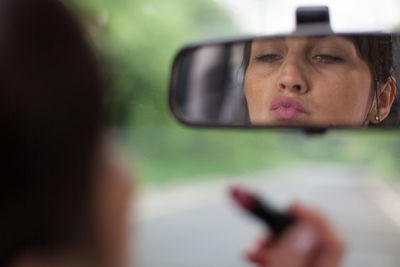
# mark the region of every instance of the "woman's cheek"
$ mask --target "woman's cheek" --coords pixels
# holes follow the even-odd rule
[[[353,126],[361,124],[363,120],[363,114],[365,114],[365,106],[363,97],[357,93],[357,88],[355,88],[353,83],[344,82],[343,80],[338,80],[325,83],[315,87],[313,97],[314,101],[313,105],[314,107],[313,112],[316,123],[326,124],[343,125]]]
[[[103,148],[96,166],[94,179],[96,181],[94,193],[95,215],[95,220],[98,236],[99,246],[101,250],[101,256],[105,266],[120,267],[127,266],[128,257],[130,229],[129,218],[131,208],[132,192],[134,188],[132,172],[126,163],[110,144],[106,144]]]
[[[268,110],[268,106],[267,102],[268,98],[268,94],[270,90],[268,87],[268,81],[254,76],[250,76],[246,78],[245,87],[246,98],[250,114],[250,117],[253,122],[258,121],[265,117]]]

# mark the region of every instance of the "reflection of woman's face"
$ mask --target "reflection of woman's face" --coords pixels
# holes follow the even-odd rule
[[[251,122],[255,124],[288,125],[317,125],[321,126],[338,125],[363,125],[371,108],[372,76],[368,64],[361,59],[355,46],[350,40],[339,36],[329,36],[318,38],[280,38],[256,41],[252,43],[250,59],[245,78],[245,91]]]

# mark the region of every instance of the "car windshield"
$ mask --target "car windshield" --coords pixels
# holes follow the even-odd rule
[[[181,0],[124,1],[120,0],[106,1],[78,0],[75,4],[81,12],[107,66],[112,92],[107,103],[111,109],[110,122],[121,143],[132,156],[132,161],[138,173],[140,197],[137,220],[139,240],[132,255],[139,255],[140,267],[162,266],[166,267],[189,266],[248,266],[240,257],[244,244],[259,231],[260,226],[248,220],[230,203],[227,193],[227,184],[241,183],[253,188],[276,205],[283,208],[296,199],[322,210],[348,238],[350,246],[345,266],[397,266],[400,260],[400,196],[398,192],[400,181],[400,142],[397,131],[343,131],[331,130],[323,136],[307,136],[302,131],[211,129],[188,128],[176,122],[169,111],[167,100],[168,96],[169,73],[174,56],[181,47],[191,42],[273,32],[290,32],[294,27],[294,11],[301,1],[240,1],[218,0],[189,1]],[[400,1],[377,1],[366,4],[362,1],[338,1],[332,8],[332,28],[343,31],[393,29],[400,26]]]

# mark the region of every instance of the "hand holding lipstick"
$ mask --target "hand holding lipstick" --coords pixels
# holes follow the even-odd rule
[[[279,237],[273,239],[263,236],[253,244],[252,248],[246,251],[245,255],[248,261],[261,267],[339,267],[345,250],[344,244],[342,240],[333,229],[329,223],[317,212],[295,203],[290,209],[290,214],[297,220],[292,226]]]

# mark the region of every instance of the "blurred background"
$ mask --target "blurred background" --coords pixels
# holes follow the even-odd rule
[[[400,266],[400,201],[398,184],[400,169],[400,140],[398,131],[372,129],[362,130],[331,130],[327,134],[308,136],[301,131],[264,130],[192,129],[181,125],[175,121],[169,111],[167,100],[170,70],[175,53],[187,43],[208,40],[271,33],[287,33],[294,29],[296,7],[300,5],[323,4],[330,6],[332,26],[336,31],[373,30],[391,30],[400,26],[400,0],[363,1],[346,1],[240,0],[74,0],[74,5],[82,17],[101,54],[112,91],[108,100],[111,109],[110,120],[124,150],[130,154],[138,179],[139,199],[135,250],[132,257],[142,267],[248,266],[241,257],[241,251],[263,227],[244,216],[230,202],[226,194],[227,184],[242,183],[256,190],[276,205],[284,207],[295,199],[321,209],[334,223],[349,243],[349,251],[343,266]]]

